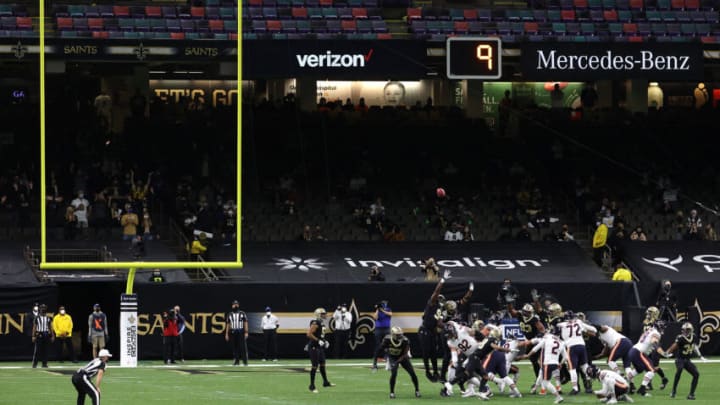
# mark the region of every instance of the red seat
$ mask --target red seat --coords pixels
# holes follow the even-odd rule
[[[105,31],[93,31],[92,34],[92,38],[101,39],[108,39],[109,37],[109,33]]]
[[[637,25],[633,23],[624,23],[623,26],[623,33],[628,34],[633,34],[637,33]]]
[[[205,8],[203,7],[191,7],[190,13],[192,18],[203,19],[205,16]]]
[[[237,33],[230,33],[229,35],[229,39],[232,40],[237,40],[238,38],[238,37]]]
[[[252,7],[262,7],[263,5],[263,0],[248,0],[248,4]]]
[[[352,14],[353,18],[360,19],[365,19],[368,17],[367,10],[366,8],[353,8],[352,10]]]
[[[685,5],[685,1],[683,0],[671,0],[671,9],[676,10],[680,10],[684,9]]]
[[[575,11],[573,10],[561,10],[561,17],[562,21],[575,21]]]
[[[700,7],[700,1],[698,0],[685,0],[685,9],[688,10],[698,10]]]
[[[273,32],[278,32],[282,30],[282,26],[280,21],[278,20],[270,20],[266,21],[266,27],[268,31]]]
[[[575,8],[578,9],[586,9],[588,8],[588,4],[587,0],[574,0],[573,3]]]
[[[644,1],[642,0],[631,0],[629,1],[630,9],[633,10],[643,10],[644,8]]]
[[[640,36],[632,36],[628,38],[629,43],[630,42],[639,43],[644,42],[644,37]]]
[[[701,42],[704,43],[715,43],[716,41],[716,37],[712,36],[702,36],[701,38]]]
[[[16,20],[16,24],[18,29],[26,29],[31,30],[33,27],[32,23],[32,19],[29,17],[17,17]]]
[[[392,39],[392,34],[390,33],[378,33],[377,35],[377,39],[383,40],[387,40]]]
[[[469,22],[465,21],[455,21],[454,24],[454,31],[457,33],[467,33],[469,30]]]
[[[341,27],[343,32],[354,32],[357,30],[356,21],[354,20],[345,20],[341,21]]]
[[[332,7],[333,5],[333,0],[319,0],[319,5],[322,7]]]
[[[162,16],[162,11],[161,7],[153,6],[146,6],[145,9],[146,16],[152,18],[161,18]]]
[[[209,20],[208,25],[209,23],[209,30],[212,32],[223,32],[224,30],[224,24],[222,20]]]
[[[293,7],[291,11],[292,17],[296,19],[307,19],[308,17],[308,12],[307,8],[301,7]]]
[[[102,31],[103,29],[104,20],[101,18],[89,18],[88,21],[88,28],[93,31]]]
[[[467,9],[463,10],[463,15],[465,20],[473,21],[478,19],[478,14],[476,9]]]
[[[422,9],[418,7],[419,8],[409,8],[407,9],[407,13],[408,19],[421,19],[422,17]]]
[[[616,10],[606,10],[603,12],[604,18],[604,20],[610,22],[614,22],[618,20],[618,15]]]
[[[185,38],[185,33],[183,32],[171,32],[170,34],[170,38],[173,39],[180,40],[184,40]]]
[[[524,25],[524,31],[529,34],[537,34],[538,32],[538,23],[534,22],[525,22]]]
[[[129,17],[130,15],[129,6],[113,6],[113,14],[117,17],[122,18]]]
[[[61,18],[57,18],[57,26],[58,30],[71,30],[73,27],[73,22],[72,18],[66,17],[59,17]]]

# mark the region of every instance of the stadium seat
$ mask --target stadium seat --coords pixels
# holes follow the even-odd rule
[[[652,31],[650,23],[637,23],[637,31],[639,35],[646,36],[650,35]]]
[[[293,20],[282,20],[281,22],[281,26],[282,32],[289,33],[293,33],[297,32],[297,22]]]
[[[190,10],[190,16],[195,19],[204,19],[205,17],[205,8],[203,7],[191,7]]]
[[[524,31],[528,34],[535,35],[539,33],[538,23],[534,22],[528,22],[524,23]]]
[[[666,24],[666,34],[670,36],[677,36],[681,35],[681,31],[680,24],[674,23],[669,23],[671,24]]]
[[[338,17],[338,13],[336,8],[333,8],[329,7],[327,8],[321,8],[323,17],[326,19],[337,19]]]
[[[644,4],[643,0],[631,0],[629,1],[630,5],[630,9],[633,10],[640,10],[644,9]]]
[[[552,30],[555,35],[566,35],[567,31],[566,28],[565,23],[552,23]]]
[[[266,21],[254,20],[252,22],[252,30],[255,32],[266,32],[267,30],[265,22]]]
[[[142,37],[138,34],[140,33],[132,32],[123,32],[123,38],[126,39],[138,39]]]
[[[262,14],[261,13],[263,19],[276,19],[278,18],[277,9],[274,7],[263,7],[259,10],[261,10]]]
[[[410,31],[417,34],[425,34],[427,31],[427,22],[424,20],[418,19],[414,19],[416,20],[411,20],[410,25]]]
[[[478,19],[478,17],[477,10],[473,9],[464,9],[463,12],[463,20],[468,21],[473,21]]]
[[[326,22],[327,32],[330,33],[340,33],[342,30],[342,28],[339,20],[327,20]]]
[[[78,18],[80,17],[84,17],[85,6],[83,5],[68,5],[67,8],[67,12],[70,17]]]
[[[249,17],[254,20],[260,19],[264,19],[263,9],[261,8],[250,8],[249,11]]]
[[[685,7],[685,0],[671,0],[671,6],[670,4],[671,9],[676,10],[683,10]]]
[[[574,9],[574,7],[573,0],[560,0],[560,9],[565,10],[569,10]]]
[[[99,39],[108,39],[109,37],[109,33],[106,31],[93,31],[92,34],[92,38]]]
[[[496,23],[496,29],[498,34],[501,35],[508,35],[512,33],[512,28],[513,26],[511,22],[507,21],[500,21]],[[518,24],[522,24],[522,22],[517,22]]]
[[[627,10],[621,10],[617,12],[618,14],[618,20],[624,22],[629,22],[633,21],[632,12]]]
[[[718,23],[719,19],[719,15],[718,12],[704,12],[705,20],[705,22],[712,23]]]
[[[561,10],[548,10],[547,13],[547,21],[552,22],[558,22],[562,20],[562,15],[560,11]]]
[[[417,19],[422,19],[423,17],[421,8],[408,8],[407,10],[407,14],[408,20]]]
[[[333,7],[333,0],[319,0],[318,2],[320,7]]]
[[[162,13],[162,17],[168,19],[172,18],[173,19],[177,18],[177,12],[175,7],[169,6],[163,6],[161,7]]]
[[[182,31],[185,32],[190,32],[195,31],[195,24],[193,20],[187,19],[181,19],[180,22],[180,26]]]
[[[477,11],[478,21],[482,21],[487,22],[491,21],[491,11],[487,9],[478,9]]]
[[[376,36],[377,39],[382,40],[389,40],[393,38],[391,33],[378,33]]]
[[[573,10],[562,10],[561,13],[561,17],[562,21],[575,21],[575,11]]]
[[[701,23],[706,22],[705,16],[704,12],[697,11],[699,12],[690,12],[690,17],[691,21]]]
[[[339,18],[344,20],[349,19],[353,19],[352,10],[353,9],[345,7],[341,7],[337,9],[337,14]]]
[[[387,33],[389,30],[385,21],[383,20],[375,20],[371,21],[373,32],[378,33]]]
[[[323,15],[322,10],[321,8],[313,7],[314,8],[309,8],[307,9],[308,17],[311,19],[323,19]]]
[[[662,20],[662,16],[660,11],[651,10],[647,10],[645,14],[646,16],[646,20],[652,22],[658,22]]]
[[[248,6],[251,7],[262,7],[263,5],[263,1],[261,0],[248,0]]]
[[[596,9],[598,10],[603,8],[602,1],[603,0],[588,0],[588,7],[591,9]]]
[[[224,21],[224,25],[226,33],[227,32],[237,32],[237,21]]]
[[[103,18],[103,30],[111,33],[113,31],[119,31],[119,24],[117,19],[113,18]]]
[[[100,18],[88,18],[87,23],[88,28],[93,31],[102,31],[104,28],[104,19]]]
[[[120,18],[126,18],[130,17],[130,13],[129,8],[128,6],[113,6],[112,8],[114,16]]]
[[[146,6],[145,9],[145,15],[149,18],[161,18],[162,16],[162,8],[157,6]]]
[[[292,17],[296,19],[307,19],[308,17],[308,9],[303,7],[293,7],[291,13],[292,13]]]
[[[220,19],[219,7],[206,7],[205,14],[207,19]],[[247,10],[243,7],[243,11]]]
[[[182,31],[182,27],[180,25],[180,21],[176,19],[165,19],[164,22],[167,29],[167,31],[174,32],[178,32]]]
[[[603,13],[604,21],[611,22],[615,22],[618,20],[618,16],[617,11],[613,10],[604,10]]]
[[[604,10],[613,10],[617,9],[615,0],[602,0],[602,5]]]
[[[268,32],[281,32],[282,30],[282,25],[280,21],[278,20],[269,20],[267,21],[266,22],[266,28]]]
[[[109,5],[99,5],[98,7],[98,11],[100,15],[100,17],[107,18],[114,18],[115,16],[113,9],[113,7]],[[112,35],[109,36],[112,38]]]
[[[75,31],[62,31],[61,34],[61,38],[77,38],[79,37],[77,32]]]
[[[700,1],[698,0],[685,0],[685,4],[684,9],[687,10],[699,10],[700,8]]]
[[[342,20],[341,23],[342,31],[345,32],[356,32],[357,28],[355,20]]]
[[[531,21],[538,22],[542,22],[547,21],[547,14],[545,10],[533,10],[532,12],[533,16],[533,20]]]
[[[67,30],[71,30],[73,27],[73,22],[72,18],[66,17],[57,18],[57,27],[59,31]],[[5,16],[2,19],[2,24],[3,28],[8,28],[5,21]],[[12,19],[13,27],[16,26],[16,21],[14,17],[9,17]]]
[[[309,21],[305,20],[298,20],[300,21],[296,21],[297,32],[300,33],[307,33],[311,32],[311,26]]]
[[[663,23],[652,23],[650,27],[650,33],[655,36],[665,36],[667,33],[667,28],[665,24]]]
[[[594,23],[581,23],[580,30],[581,30],[581,34],[588,35],[595,35],[596,31]]]
[[[0,4],[0,17],[7,16],[12,16],[13,14],[12,6],[10,5],[4,4]],[[58,16],[57,10],[53,15]]]
[[[361,8],[353,8],[351,13],[353,18],[358,19],[366,19],[368,18],[367,9],[365,8],[359,7]]]
[[[633,23],[624,23],[622,28],[623,34],[628,35],[635,35],[638,31],[638,29],[637,24]]]
[[[224,30],[224,25],[222,20],[209,20],[209,30],[212,32],[223,32]]]
[[[566,23],[566,33],[569,35],[579,35],[581,32],[580,24],[578,23]]]
[[[630,0],[616,0],[616,9],[619,10],[626,10],[630,9]]]
[[[661,20],[665,22],[673,22],[678,21],[677,14],[679,13],[676,11],[663,11],[665,12],[660,12],[661,16]],[[647,18],[647,14],[646,12],[646,16]]]
[[[454,24],[454,32],[460,34],[468,34],[469,32],[469,22],[465,21],[455,21]]]
[[[669,10],[671,7],[671,0],[657,0],[656,4],[657,9],[662,10]],[[647,6],[647,1],[646,3],[646,8]]]
[[[608,30],[610,35],[615,36],[619,36],[623,34],[623,24],[619,23],[609,23],[608,26]]]
[[[135,31],[139,31],[146,32],[150,31],[150,20],[146,19],[136,18],[135,20],[134,18],[134,23]]]

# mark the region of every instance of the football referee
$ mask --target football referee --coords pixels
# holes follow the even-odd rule
[[[77,405],[84,405],[85,401],[85,395],[90,396],[93,405],[100,405],[100,385],[103,378],[107,362],[112,356],[107,349],[103,349],[98,352],[98,357],[93,360],[86,365],[75,372],[72,377],[72,382],[78,394],[77,401]],[[91,381],[94,376],[97,376],[95,386]]]
[[[37,366],[39,360],[42,364],[43,369],[48,367],[48,347],[51,342],[54,342],[55,335],[52,326],[52,320],[47,314],[47,307],[44,303],[39,306],[39,315],[34,319],[32,333],[32,341],[35,345],[32,366],[34,368],[38,367]]]
[[[232,303],[232,311],[227,314],[226,319],[226,325],[225,338],[227,342],[231,342],[233,350],[234,366],[239,365],[239,361],[242,356],[243,366],[248,366],[247,339],[248,335],[247,318],[246,314],[239,309],[239,302],[235,299]]]

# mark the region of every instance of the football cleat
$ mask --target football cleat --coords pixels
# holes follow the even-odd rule
[[[671,398],[675,398],[676,396],[676,392],[674,391],[672,391],[670,395]]]
[[[453,394],[453,389],[452,385],[448,382],[444,383],[444,386],[446,394],[447,392],[447,396],[452,396]]]
[[[389,396],[390,399],[395,399],[396,397],[395,393],[390,393]]]
[[[421,396],[421,394],[419,390],[416,390],[415,392],[415,396],[416,398],[420,398]]]
[[[689,394],[687,397],[688,400],[694,400],[696,399],[694,395],[695,394]]]
[[[463,393],[462,391],[461,397],[465,398],[470,397],[478,395],[477,394],[475,390],[473,385],[470,385]]]
[[[500,393],[504,393],[506,387],[506,383],[505,382],[501,380],[498,384],[498,388]]]
[[[559,404],[563,402],[564,400],[562,396],[558,396],[558,398],[557,396],[554,402],[554,404]]]
[[[489,400],[489,396],[486,394],[481,392],[477,394],[478,398],[479,398],[484,401],[485,401]]]
[[[662,382],[660,386],[660,390],[664,390],[667,385],[669,381],[668,378],[662,378]]]
[[[579,394],[579,390],[575,389],[572,389],[569,394],[569,395],[574,396]]]
[[[326,381],[323,383],[323,387],[334,387],[335,385],[335,384],[328,381]]]
[[[617,404],[618,401],[616,399],[612,398],[610,399],[605,403],[609,405],[616,404]]]
[[[314,385],[310,385],[309,388],[310,392],[315,393],[319,393],[319,392],[315,386]]]
[[[619,397],[618,400],[624,401],[628,403],[634,403],[634,400],[629,396],[627,395],[623,395]]]

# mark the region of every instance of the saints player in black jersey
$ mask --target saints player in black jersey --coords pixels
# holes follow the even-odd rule
[[[471,282],[466,293],[459,301],[447,300],[442,307],[442,316],[441,321],[443,325],[449,321],[455,321],[465,325],[465,318],[474,289],[474,283]],[[440,382],[445,382],[451,358],[450,351],[445,343],[448,337],[442,330],[439,341],[439,349],[438,351],[443,357],[440,374]]]
[[[310,381],[309,390],[314,393],[319,393],[315,386],[315,378],[317,370],[319,367],[323,382],[323,387],[330,387],[335,386],[327,378],[325,366],[325,349],[329,348],[329,343],[325,338],[325,331],[324,320],[326,316],[326,310],[323,308],[317,308],[314,312],[315,319],[311,320],[309,328],[306,335],[309,340],[307,349],[311,362]]]
[[[415,396],[419,398],[421,395],[419,389],[419,384],[417,376],[410,360],[410,346],[409,339],[405,337],[400,327],[395,326],[391,328],[391,334],[385,336],[373,358],[377,358],[386,352],[388,356],[388,366],[391,373],[390,382],[390,399],[396,398],[395,389],[398,367],[402,366],[410,376],[415,388]]]
[[[509,303],[507,309],[510,315],[518,319],[521,330],[527,340],[531,340],[544,334],[546,330],[544,325],[536,313],[532,305],[527,303],[518,311],[514,309],[512,303]],[[539,357],[540,359],[540,352],[537,352],[529,357],[533,368],[534,374],[536,377],[538,375],[540,368]],[[533,348],[530,346],[527,351]]]
[[[426,376],[431,382],[437,382],[440,377],[438,372],[437,361],[439,345],[445,343],[439,341],[440,336],[439,323],[442,317],[442,309],[445,299],[440,293],[446,280],[450,278],[450,271],[446,269],[427,303],[422,316],[422,323],[418,331],[418,336],[420,341],[423,360]],[[432,369],[429,367],[432,363]]]
[[[670,354],[677,350],[677,354],[675,362],[676,368],[676,372],[673,383],[671,397],[675,398],[677,387],[682,371],[686,370],[691,374],[692,378],[690,392],[687,399],[691,400],[695,400],[695,391],[698,383],[699,375],[697,368],[692,362],[691,357],[696,353],[703,362],[705,359],[701,354],[695,340],[693,324],[686,322],[681,327],[681,334],[677,336],[674,342],[669,349],[665,351],[665,356],[670,358]]]
[[[657,326],[656,325],[659,321],[660,312],[658,308],[654,306],[650,306],[646,311],[646,315],[643,321],[643,332]],[[655,371],[661,378],[660,390],[664,389],[668,385],[669,380],[660,366],[660,356],[657,350],[653,350],[649,356],[653,366],[657,370]],[[650,382],[649,389],[652,389],[652,382]],[[662,328],[658,330],[662,332]],[[634,391],[632,388],[630,392]]]

